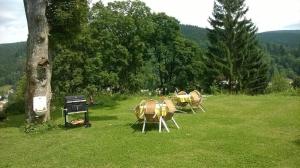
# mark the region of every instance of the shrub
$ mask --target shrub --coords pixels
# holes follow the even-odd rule
[[[299,76],[297,77],[293,80],[292,86],[295,88],[300,88],[300,77]]]
[[[5,111],[9,114],[17,114],[24,113],[25,111],[25,98],[26,82],[26,75],[24,74],[18,82],[15,93],[9,97],[9,101],[8,106]]]
[[[290,86],[289,82],[285,76],[278,73],[279,74],[275,74],[272,79],[270,84],[269,85],[267,89],[267,92],[271,93],[274,92],[283,92],[287,91],[291,89],[291,84]]]

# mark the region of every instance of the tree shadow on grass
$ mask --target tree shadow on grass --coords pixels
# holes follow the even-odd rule
[[[142,133],[142,131],[143,123],[141,122],[136,122],[134,123],[130,123],[126,125],[129,126],[133,129],[133,132],[131,133],[137,133],[135,132]],[[150,131],[157,131],[158,133],[159,129],[159,124],[157,123],[147,123],[145,129],[145,133],[149,132]]]
[[[89,116],[89,122],[91,125],[95,122],[93,121],[102,121],[117,120],[118,118],[117,116],[109,115],[103,115],[101,116]],[[62,124],[59,124],[58,127],[62,129],[72,129],[81,127],[85,127],[85,125],[83,124],[75,125],[69,124],[66,128],[63,122]],[[84,119],[84,115],[82,113],[82,117],[77,117],[77,119],[82,118],[80,119]]]
[[[103,108],[114,109],[121,103],[118,102],[126,100],[129,97],[122,95],[117,94],[112,96],[105,95],[104,97],[104,95],[97,97],[95,102],[94,104],[89,106],[89,109],[93,109],[91,110]]]
[[[119,104],[118,102],[114,101],[113,102],[109,102],[103,103],[103,102],[92,104],[94,105],[89,105],[89,109],[91,110],[95,110],[103,108],[111,109],[115,109]]]
[[[194,114],[193,111],[189,108],[177,108],[178,110],[174,113],[185,114]],[[198,113],[198,110],[196,109],[194,109],[195,113]]]
[[[291,142],[295,143],[294,144],[300,147],[300,139],[297,139]]]
[[[69,123],[66,127],[64,124],[58,124],[57,127],[63,130],[68,130],[84,127],[85,128],[89,128],[93,125],[87,126],[83,124],[74,125],[70,124]]]
[[[116,120],[119,118],[117,116],[111,115],[103,115],[101,116],[89,116],[90,121],[105,121],[112,120]]]
[[[18,128],[24,125],[25,123],[25,118],[24,114],[15,114],[13,115],[9,115],[2,121],[0,121],[0,128],[16,127]]]

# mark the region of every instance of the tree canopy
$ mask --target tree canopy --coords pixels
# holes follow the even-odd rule
[[[140,1],[128,1],[112,2],[105,5],[101,2],[96,3],[87,13],[87,1],[77,4],[77,8],[63,8],[59,6],[62,2],[58,1],[58,7],[53,3],[54,7],[50,8],[49,16],[53,17],[50,25],[54,24],[50,31],[53,47],[54,60],[53,71],[53,85],[57,93],[76,93],[81,92],[92,93],[96,91],[104,90],[108,87],[116,91],[125,92],[135,92],[143,88],[151,89],[162,88],[174,89],[175,87],[190,88],[200,87],[196,82],[202,74],[201,63],[203,55],[200,48],[194,43],[184,38],[180,32],[179,21],[162,13],[151,13],[150,8]],[[75,20],[66,21],[64,15],[66,15],[71,18],[75,17]],[[81,27],[76,29],[72,25]],[[66,3],[67,6],[72,4]],[[69,24],[70,21],[75,22]],[[78,21],[79,25],[75,25]],[[70,12],[73,10],[77,12]]]
[[[235,91],[240,91],[252,93],[262,93],[267,86],[268,80],[267,76],[268,72],[268,64],[265,59],[264,53],[261,49],[256,38],[257,29],[250,19],[246,19],[245,15],[249,9],[245,5],[244,0],[216,0],[214,4],[213,16],[208,19],[212,27],[208,32],[209,44],[206,62],[209,76],[208,82],[211,86],[215,82],[222,82],[228,83],[228,88],[230,92]]]

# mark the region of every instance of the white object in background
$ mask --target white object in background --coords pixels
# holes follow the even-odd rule
[[[46,96],[37,96],[39,97],[34,97],[33,100],[33,111],[38,115],[36,116],[40,116],[44,115],[47,110],[47,100]]]

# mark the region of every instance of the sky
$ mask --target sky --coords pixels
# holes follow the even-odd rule
[[[246,0],[246,5],[250,8],[247,14],[247,18],[251,18],[254,23],[259,28],[259,32],[278,30],[296,29],[300,30],[300,0]],[[195,25],[201,27],[209,27],[208,18],[211,15],[213,7],[213,0],[141,0],[154,11],[152,12],[163,12],[178,19],[183,24]],[[26,41],[27,37],[27,23],[23,4],[23,0],[0,0],[0,43],[9,43],[13,42]],[[113,0],[102,0],[105,4]],[[99,0],[92,0],[93,3]]]

